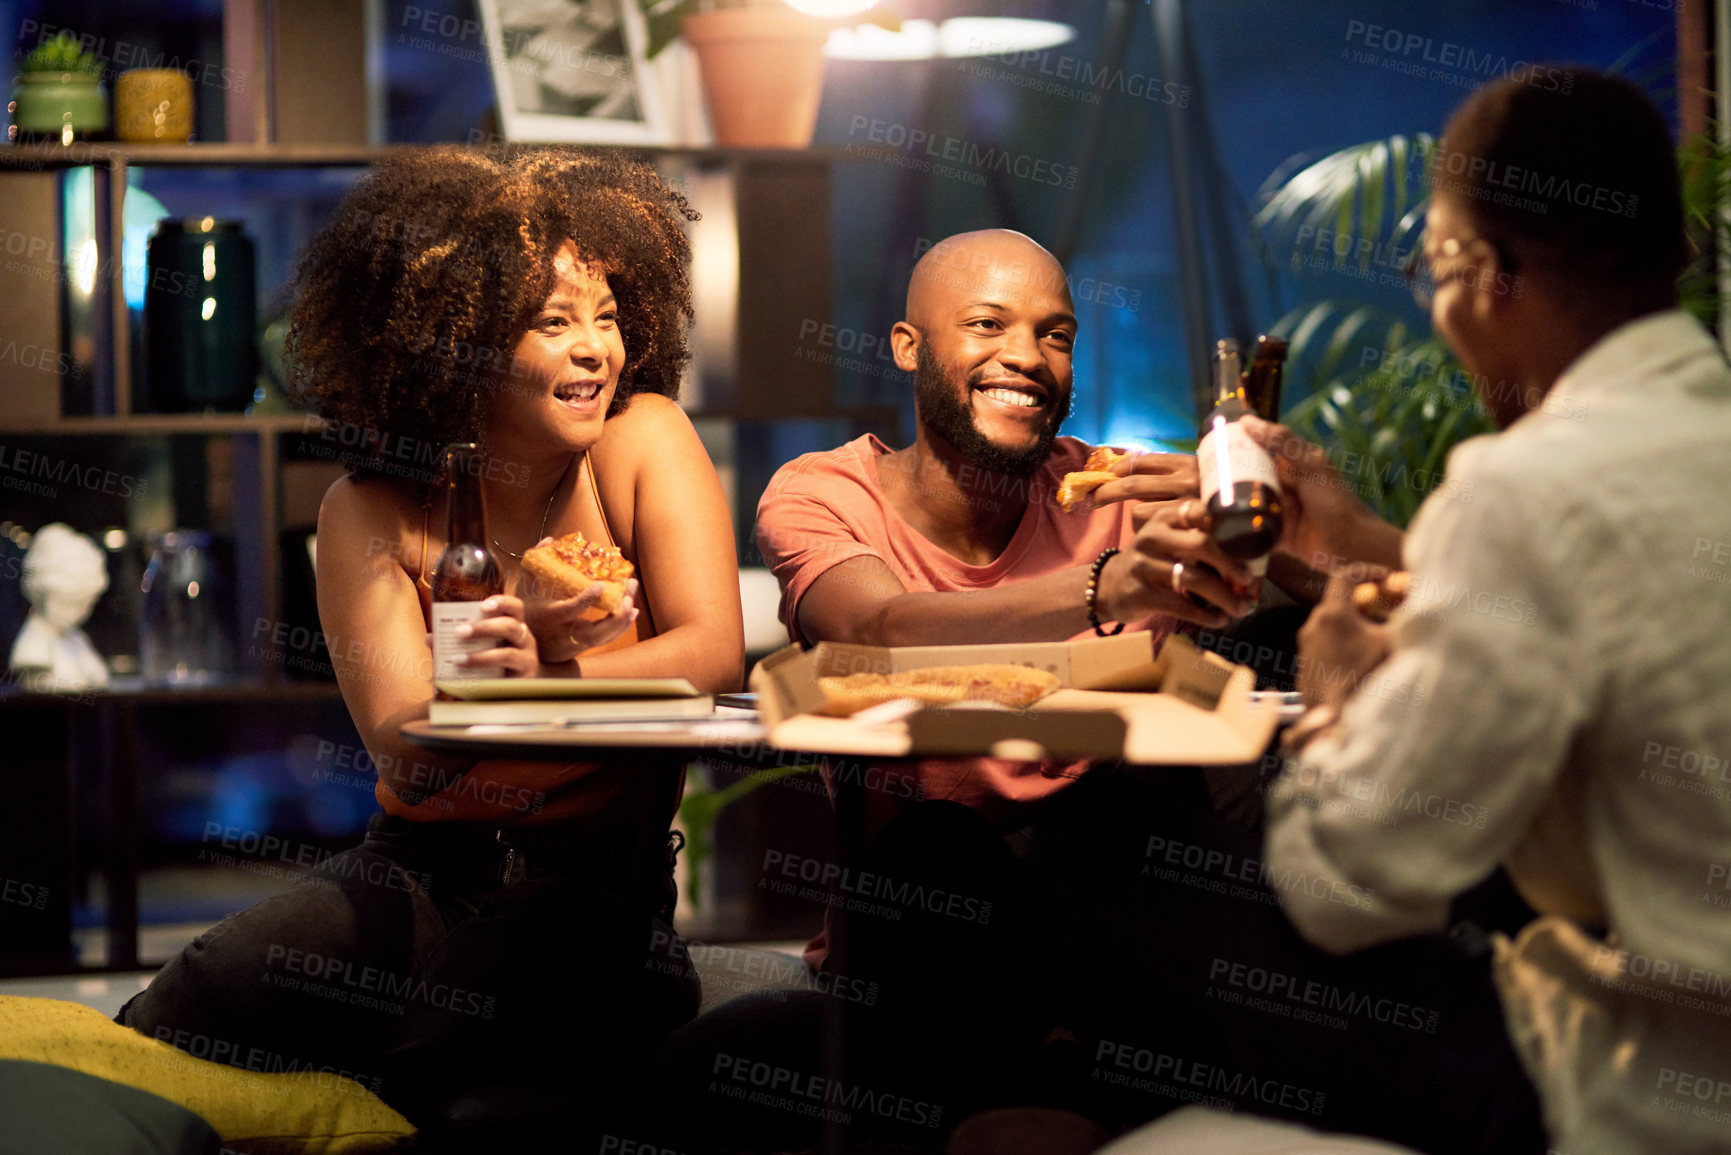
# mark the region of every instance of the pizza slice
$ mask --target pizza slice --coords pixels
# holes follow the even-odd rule
[[[1110,470],[1113,463],[1128,456],[1127,452],[1103,445],[1094,449],[1085,462],[1083,470],[1066,474],[1059,487],[1057,496],[1061,508],[1066,512],[1072,512],[1078,506],[1086,502],[1101,485],[1118,479],[1118,475]]]
[[[521,563],[524,571],[539,582],[557,598],[574,597],[598,582],[605,587],[600,597],[584,614],[585,619],[603,617],[616,611],[634,571],[633,563],[623,558],[617,547],[587,541],[580,531],[534,547],[525,552]]]
[[[986,702],[1019,709],[1033,704],[1059,687],[1058,677],[1051,673],[1022,666],[1002,664],[927,667],[889,674],[867,673],[818,678],[825,697],[824,713],[846,717],[874,705],[906,698],[937,705],[964,702]]]

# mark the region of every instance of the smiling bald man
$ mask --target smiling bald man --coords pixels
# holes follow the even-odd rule
[[[1092,447],[1058,434],[1072,401],[1072,355],[1079,333],[1063,268],[1050,253],[1022,233],[988,229],[947,238],[924,253],[911,276],[905,316],[890,332],[896,366],[913,374],[917,431],[912,445],[893,451],[870,434],[832,451],[805,455],[778,471],[758,506],[758,544],[783,585],[782,616],[794,640],[900,645],[1063,640],[1121,623],[1164,633],[1180,619],[1218,628],[1252,608],[1218,573],[1249,587],[1252,575],[1179,516],[1182,500],[1198,494],[1193,457],[1142,453],[1115,467],[1121,478],[1096,491],[1093,507],[1064,513],[1054,497],[1064,473],[1081,470]],[[1092,564],[1104,554],[1094,622],[1084,602]],[[1174,563],[1186,563],[1179,585],[1210,603],[1203,607],[1174,592]]]
[[[908,645],[1056,641],[1132,628],[1166,634],[1184,620],[1218,628],[1252,608],[1228,582],[1249,588],[1252,575],[1182,517],[1185,500],[1198,496],[1194,457],[1144,453],[1120,462],[1088,506],[1065,513],[1055,498],[1064,473],[1081,470],[1093,447],[1058,433],[1071,405],[1078,326],[1063,268],[1049,252],[1021,233],[990,229],[947,238],[922,255],[910,278],[905,317],[890,332],[895,364],[912,375],[916,418],[913,444],[894,450],[873,436],[798,458],[778,471],[758,505],[758,545],[782,584],[782,617],[795,641]],[[852,1008],[862,1086],[894,1076],[953,1118],[1013,1099],[1024,1061],[1069,1020],[1067,976],[1101,975],[1073,955],[1096,947],[1095,926],[1124,917],[1117,906],[1075,920],[1085,928],[1069,934],[1048,916],[1043,872],[1020,861],[1038,822],[1089,830],[1097,809],[1123,808],[1121,793],[1090,798],[1090,788],[1110,788],[1110,768],[1075,762],[951,758],[823,767],[832,785],[861,787],[866,842],[854,863],[863,874],[954,899],[956,910],[987,912],[978,919],[878,903],[825,908],[826,930],[805,951],[810,965],[882,987],[875,1008]],[[1168,790],[1159,780],[1135,784],[1137,801],[1170,814],[1180,804],[1208,805],[1199,774]],[[965,983],[935,982],[931,968],[937,958],[967,966]],[[1095,617],[1084,600],[1097,562],[1100,567]],[[1087,905],[1065,896],[1056,903],[1079,911]]]
[[[1181,619],[1217,628],[1253,608],[1237,591],[1253,585],[1249,571],[1183,518],[1185,499],[1197,498],[1196,461],[1188,455],[1141,453],[1116,464],[1119,478],[1097,489],[1090,504],[1065,513],[1055,498],[1064,473],[1081,470],[1093,447],[1058,433],[1073,399],[1072,356],[1079,332],[1063,268],[1049,252],[1022,233],[998,229],[959,234],[937,243],[920,258],[910,278],[905,317],[891,328],[896,366],[913,373],[916,427],[913,444],[895,451],[870,434],[830,451],[804,455],[776,472],[758,507],[756,540],[783,587],[781,615],[793,640],[899,646],[1058,641],[1127,629],[1169,633]],[[1031,807],[1071,784],[1088,764],[970,758],[898,763],[885,774],[904,784],[867,793],[867,838],[918,797],[959,801],[1002,830],[1024,823]],[[1100,566],[1094,618],[1085,599],[1095,565]],[[815,964],[823,955],[821,938],[807,955]]]
[[[790,462],[775,475],[759,505],[756,539],[783,586],[782,617],[795,640],[894,645],[1056,641],[1137,628],[1165,635],[1182,620],[1218,627],[1252,608],[1226,580],[1248,587],[1252,576],[1180,515],[1198,492],[1194,457],[1145,453],[1117,464],[1118,479],[1096,490],[1092,505],[1065,512],[1055,498],[1064,473],[1081,470],[1093,447],[1058,433],[1071,405],[1077,324],[1063,268],[1047,250],[1017,231],[987,230],[953,236],[926,251],[911,274],[905,317],[890,332],[895,363],[913,374],[916,426],[913,444],[894,451],[872,435]],[[879,873],[977,897],[994,909],[990,930],[945,920],[917,935],[908,921],[836,914],[805,952],[812,967],[836,967],[829,948],[872,956],[865,970],[886,980],[885,1002],[908,1020],[954,1018],[954,1008],[927,1008],[916,963],[895,995],[891,956],[1024,960],[1005,967],[1007,988],[975,983],[981,1006],[1017,1006],[1028,1024],[1048,1027],[1022,977],[1041,966],[1043,931],[1019,932],[1014,914],[1030,886],[1004,840],[1050,817],[1061,792],[1077,826],[1092,825],[1073,785],[1091,771],[1090,763],[971,757],[893,761],[865,768],[825,765],[826,778],[863,784],[864,855]],[[1100,565],[1095,617],[1091,620],[1085,597],[1096,564]],[[1175,592],[1174,565],[1185,562],[1183,589],[1207,601],[1201,605]],[[1193,775],[1179,787],[1187,799],[1202,781]],[[903,951],[879,947],[893,937],[904,941]]]

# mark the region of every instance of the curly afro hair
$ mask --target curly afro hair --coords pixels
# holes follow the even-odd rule
[[[675,397],[689,354],[685,331],[692,314],[686,222],[699,218],[650,166],[613,153],[550,148],[505,150],[436,147],[396,153],[378,163],[342,201],[331,224],[310,244],[297,269],[287,348],[297,391],[326,418],[356,431],[369,453],[348,459],[353,470],[384,471],[388,456],[429,462],[450,442],[476,441],[487,415],[489,394],[504,381],[516,346],[556,282],[553,257],[568,239],[585,262],[605,273],[616,299],[626,358],[608,416],[643,391]]]

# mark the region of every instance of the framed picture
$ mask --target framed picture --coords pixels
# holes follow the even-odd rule
[[[636,0],[479,0],[503,134],[508,141],[656,144],[668,139],[654,82],[646,63],[643,19]]]

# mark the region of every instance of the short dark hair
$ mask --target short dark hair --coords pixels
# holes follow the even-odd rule
[[[642,391],[676,397],[689,352],[685,331],[692,314],[686,222],[698,216],[652,167],[616,153],[551,148],[489,149],[435,147],[394,153],[378,163],[343,200],[328,227],[310,244],[298,267],[288,346],[298,391],[326,418],[360,430],[373,453],[350,458],[351,469],[373,472],[379,444],[407,442],[434,450],[452,442],[477,440],[492,394],[514,386],[505,376],[517,344],[555,285],[554,255],[570,239],[582,260],[603,271],[615,296],[626,356],[609,417]]]
[[[1534,68],[1526,77],[1500,80],[1474,91],[1449,119],[1432,168],[1433,194],[1457,196],[1483,237],[1516,266],[1526,258],[1559,274],[1595,286],[1655,286],[1673,283],[1687,261],[1677,159],[1670,132],[1661,114],[1635,85],[1619,77],[1586,69]],[[1534,83],[1539,76],[1567,79],[1568,83]]]

